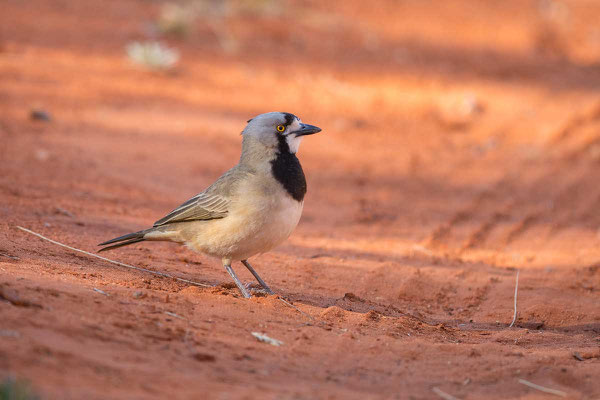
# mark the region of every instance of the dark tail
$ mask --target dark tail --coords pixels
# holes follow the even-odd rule
[[[132,244],[144,241],[144,235],[150,231],[148,230],[143,230],[137,232],[124,235],[107,241],[99,244],[98,246],[103,246],[115,243],[117,243],[110,246],[105,247],[97,251],[100,252],[105,251]]]

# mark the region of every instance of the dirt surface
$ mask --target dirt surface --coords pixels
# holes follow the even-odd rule
[[[131,41],[158,38],[153,27],[162,3],[153,1],[4,0],[0,17],[0,367],[0,377],[25,379],[43,399],[285,398],[439,398],[439,390],[461,399],[555,398],[518,382],[520,378],[565,393],[571,400],[600,398],[600,6],[596,1],[543,2],[401,1],[289,2],[278,8],[234,12],[217,20],[200,17],[185,38],[158,37],[181,52],[181,61],[172,72],[151,72],[127,61],[124,48]],[[48,243],[15,228],[18,224],[80,249],[95,251],[98,242],[145,227],[205,187],[237,161],[244,122],[256,114],[275,110],[292,112],[324,131],[303,141],[300,152],[309,187],[302,220],[290,239],[274,251],[254,258],[253,265],[279,295],[241,299],[220,262],[171,244],[140,244],[106,253],[109,258],[212,286],[199,287],[116,266]],[[516,270],[520,271],[517,323],[511,329]],[[257,341],[254,331],[284,342],[280,347]],[[50,122],[32,118],[32,110],[49,112]],[[244,282],[253,278],[240,264],[234,266]]]

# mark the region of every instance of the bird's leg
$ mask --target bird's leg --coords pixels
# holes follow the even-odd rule
[[[224,266],[227,271],[231,276],[233,278],[234,282],[242,294],[244,298],[250,298],[251,296],[248,291],[238,278],[231,266],[231,260],[227,259],[223,259],[222,261]]]
[[[256,279],[259,283],[266,291],[267,293],[272,295],[274,293],[270,288],[261,278],[249,263],[246,259],[241,261],[243,263]]]

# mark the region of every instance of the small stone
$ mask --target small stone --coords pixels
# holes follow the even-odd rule
[[[203,362],[212,362],[216,361],[216,357],[214,355],[203,353],[196,353],[192,356],[198,361]]]
[[[50,153],[49,151],[45,149],[39,148],[34,151],[34,156],[37,160],[41,161],[45,161],[49,159],[50,155]]]
[[[30,116],[31,120],[48,122],[52,120],[52,116],[47,111],[40,109],[34,109],[30,111]]]

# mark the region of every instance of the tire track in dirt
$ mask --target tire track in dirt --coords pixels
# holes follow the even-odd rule
[[[597,103],[589,109],[571,117],[552,137],[550,141],[550,146],[553,147],[559,146],[568,139],[576,136],[576,132],[587,125],[600,121],[600,103]]]
[[[512,180],[511,174],[506,174],[500,181],[488,189],[477,194],[468,206],[454,214],[448,222],[435,228],[425,241],[425,246],[434,249],[448,248],[453,249],[460,255],[466,251],[477,248],[483,247],[494,230],[498,229],[499,225],[509,220],[514,207],[514,202],[511,197],[505,195]]]
[[[600,188],[597,164],[600,159],[600,129],[600,104],[597,104],[588,111],[573,117],[553,137],[541,159],[531,161],[527,167],[517,161],[493,187],[475,195],[468,206],[452,215],[446,223],[437,226],[424,241],[426,247],[434,249],[450,249],[462,255],[471,250],[486,248],[500,250],[526,236],[530,229],[547,226],[547,236],[551,237],[574,225],[592,228],[600,224],[596,211],[600,206]],[[532,179],[527,176],[528,169],[543,171]],[[564,168],[571,164],[573,168]]]
[[[531,228],[537,221],[539,221],[543,213],[541,211],[527,214],[523,217],[509,229],[507,231],[502,242],[506,247],[518,238],[525,234],[527,230]]]
[[[491,201],[494,195],[494,190],[487,190],[476,195],[469,205],[465,208],[455,213],[446,224],[442,224],[435,228],[425,241],[426,247],[435,248],[440,248],[448,244],[453,237],[453,231],[462,224],[471,220],[474,215],[478,213],[483,204],[487,201]]]
[[[491,233],[501,222],[506,220],[509,218],[509,214],[506,212],[495,212],[486,220],[482,222],[478,229],[471,233],[464,243],[461,248],[461,252],[474,248],[484,246],[486,240]]]

